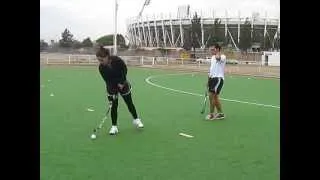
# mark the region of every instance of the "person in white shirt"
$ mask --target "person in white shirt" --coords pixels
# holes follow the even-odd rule
[[[220,93],[224,83],[224,73],[226,61],[226,56],[223,54],[221,54],[221,46],[217,45],[216,45],[211,49],[212,53],[211,64],[209,71],[208,81],[207,85],[209,97],[210,105],[210,113],[207,115],[206,120],[224,119],[225,117],[224,113],[223,113],[219,96]],[[217,109],[217,113],[214,112],[215,108]]]

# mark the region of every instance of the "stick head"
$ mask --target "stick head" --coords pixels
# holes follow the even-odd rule
[[[200,113],[203,114],[205,111],[206,106],[207,102],[207,94],[206,96],[205,94],[204,99],[202,103],[202,108]]]

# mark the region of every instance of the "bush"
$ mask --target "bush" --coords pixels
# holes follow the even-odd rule
[[[239,64],[238,60],[231,59],[227,59],[226,64]]]

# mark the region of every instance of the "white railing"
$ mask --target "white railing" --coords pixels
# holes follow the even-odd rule
[[[197,65],[199,66],[206,63],[204,63],[195,59],[169,58],[171,57],[159,57],[139,56],[120,56],[125,62],[126,64],[130,65],[143,66],[164,65]],[[98,62],[95,56],[96,55],[85,55],[63,54],[40,54],[40,63],[50,65],[58,64],[65,65],[69,64],[70,65],[79,65],[84,64],[82,65],[98,64]]]
[[[172,68],[186,70],[199,71],[204,72],[208,72],[209,67],[210,63],[204,59],[200,60],[192,59],[172,58],[166,57],[159,57],[137,56],[120,56],[125,62],[129,66],[134,66],[160,68]],[[270,76],[280,78],[280,67],[264,66],[264,64],[258,61],[254,62],[245,62],[245,64],[240,61],[229,59],[225,69],[226,73],[235,74],[245,74],[261,76]],[[94,55],[86,55],[64,54],[46,54],[42,53],[44,54],[40,54],[40,64],[45,65],[96,65],[99,63]]]

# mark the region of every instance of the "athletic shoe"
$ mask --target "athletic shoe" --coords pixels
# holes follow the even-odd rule
[[[206,116],[206,120],[214,120],[215,114],[216,113],[211,113]]]
[[[133,124],[138,128],[143,128],[144,126],[140,119],[138,118],[139,119],[135,119],[133,120]]]
[[[114,135],[118,133],[119,132],[117,126],[112,126],[109,132],[110,135]]]
[[[213,118],[219,120],[226,118],[225,117],[224,113],[217,113],[215,117]]]

